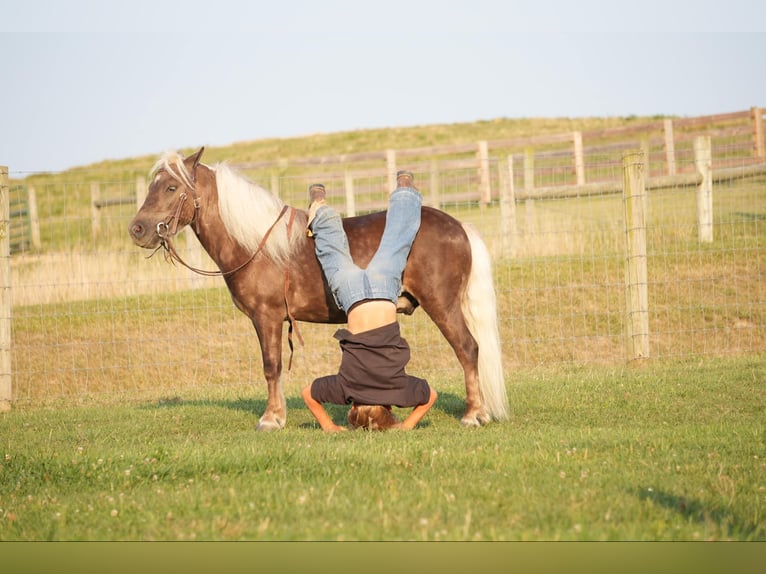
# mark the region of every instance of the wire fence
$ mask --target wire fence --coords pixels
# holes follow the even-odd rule
[[[38,237],[23,244],[10,257],[12,282],[12,400],[36,402],[52,398],[152,392],[173,395],[193,387],[242,387],[244,393],[265,395],[258,342],[250,322],[234,308],[222,279],[200,277],[133,246],[126,229],[146,191],[143,176],[129,181],[62,181],[35,187]],[[405,166],[416,172],[417,184],[427,202],[477,226],[493,255],[504,362],[509,385],[519,370],[551,365],[620,365],[635,358],[629,343],[630,293],[625,284],[631,227],[626,214],[623,156],[627,143],[583,153],[586,181],[578,184],[571,156],[557,149],[486,156],[486,171],[467,161],[413,161]],[[766,169],[743,152],[741,143],[713,139],[712,198],[711,238],[700,235],[700,189],[704,184],[691,141],[676,146],[672,180],[651,146],[643,146],[645,175],[645,247],[648,359],[659,359],[766,353]],[[386,171],[355,168],[318,173],[268,175],[252,169],[248,175],[296,207],[305,207],[306,182],[321,177],[329,190],[329,201],[342,210],[359,213],[380,208],[390,183]],[[403,332],[413,350],[410,371],[434,380],[462,380],[462,372],[446,342],[423,312],[401,319]],[[315,377],[335,371],[340,357],[332,335],[336,326],[300,324],[305,344],[296,349],[293,369],[283,379],[289,394]],[[213,268],[189,231],[178,242],[186,259],[201,267]],[[10,199],[28,193],[28,185],[9,186]],[[31,228],[28,210],[23,216]]]

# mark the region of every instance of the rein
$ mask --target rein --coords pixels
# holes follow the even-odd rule
[[[206,277],[227,277],[235,274],[250,264],[263,249],[272,231],[286,213],[290,211],[287,227],[287,235],[290,237],[295,216],[296,210],[285,204],[275,220],[268,229],[262,238],[257,248],[248,259],[236,267],[227,271],[217,270],[205,270],[197,268],[184,261],[175,248],[171,238],[177,234],[182,208],[188,196],[184,191],[179,197],[179,201],[174,213],[165,220],[157,223],[156,231],[160,239],[160,245],[147,257],[151,257],[160,249],[164,249],[166,259],[172,262],[177,262],[193,272]],[[292,337],[294,331],[302,347],[304,342],[288,303],[288,297],[290,281],[289,274],[289,266],[285,265],[285,284],[284,295],[288,324],[288,344],[290,351],[288,366],[288,371],[291,370],[294,347]],[[199,236],[199,217],[200,203],[196,193],[195,182],[192,178],[192,193],[194,197],[193,203],[195,211],[189,224],[194,223],[196,232]]]
[[[218,270],[205,270],[194,267],[184,261],[175,248],[171,239],[176,234],[180,212],[187,195],[183,192],[179,198],[179,203],[174,215],[170,216],[167,221],[162,221],[157,224],[157,233],[160,238],[160,245],[149,257],[153,256],[156,251],[163,248],[171,261],[179,263],[188,269],[200,275],[210,277],[226,277],[234,274],[246,267],[262,250],[274,228],[287,211],[292,208],[285,204],[276,219],[268,229],[261,240],[257,248],[246,261],[234,268],[226,271]],[[293,208],[287,230],[289,235],[295,209]],[[199,206],[195,198],[195,207],[198,212]],[[199,224],[197,220],[195,229],[199,232]],[[197,218],[197,212],[195,212],[195,221]],[[171,229],[169,222],[173,224]]]

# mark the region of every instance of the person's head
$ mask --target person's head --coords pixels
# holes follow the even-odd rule
[[[390,406],[372,405],[358,405],[354,404],[348,414],[348,419],[350,427],[355,429],[360,428],[366,430],[379,430],[381,431],[400,427],[401,423],[392,412]]]

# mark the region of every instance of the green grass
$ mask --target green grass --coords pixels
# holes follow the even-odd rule
[[[766,388],[766,361],[759,357],[694,362],[657,362],[638,367],[516,371],[508,382],[512,421],[472,430],[459,427],[464,394],[456,382],[433,381],[442,394],[431,412],[415,432],[322,434],[294,391],[288,391],[288,427],[274,434],[257,434],[253,427],[266,402],[257,396],[225,390],[113,399],[105,396],[39,407],[21,405],[0,419],[0,540],[721,540],[766,540]],[[332,414],[341,421],[345,409],[335,409]]]
[[[337,349],[330,343],[333,326],[300,325],[307,345],[296,350],[296,363],[284,382],[290,410],[287,429],[267,436],[253,431],[266,402],[260,360],[252,325],[235,309],[220,281],[194,291],[174,283],[185,271],[143,257],[124,234],[135,207],[123,206],[106,211],[100,239],[91,238],[89,181],[102,182],[102,197],[131,195],[136,174],[145,175],[155,156],[26,178],[37,187],[43,238],[42,254],[14,259],[14,295],[26,298],[13,309],[14,410],[0,419],[0,540],[766,540],[766,453],[764,435],[766,324],[762,275],[763,177],[715,186],[715,243],[701,246],[696,239],[694,194],[683,188],[649,192],[650,355],[661,358],[638,368],[614,367],[624,362],[623,215],[619,195],[517,204],[518,244],[508,253],[497,204],[446,203],[443,208],[480,229],[494,255],[503,351],[513,414],[511,422],[470,431],[459,427],[465,393],[455,356],[422,312],[401,321],[414,352],[410,370],[428,378],[440,392],[439,400],[417,432],[323,436],[298,398],[301,385],[337,366]],[[240,162],[519,137],[643,121],[620,118],[596,120],[505,120],[464,125],[358,132],[256,142],[208,150],[205,160]],[[304,199],[306,168],[280,172],[280,192]],[[443,193],[462,193],[471,186],[473,168],[442,177]],[[539,184],[557,183],[557,166],[551,166]]]

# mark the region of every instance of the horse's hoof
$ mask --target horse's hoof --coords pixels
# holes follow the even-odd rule
[[[490,423],[492,419],[492,417],[487,413],[483,411],[477,415],[477,419],[480,425],[485,425]]]
[[[480,428],[481,424],[476,416],[471,416],[465,415],[461,420],[461,425],[465,427],[472,428]]]
[[[466,427],[480,427],[489,423],[492,419],[490,415],[486,411],[482,410],[475,413],[467,414],[461,419],[461,424]]]
[[[281,430],[284,426],[284,422],[282,422],[275,420],[267,420],[261,419],[256,427],[256,431],[263,432],[268,432],[277,430]]]

